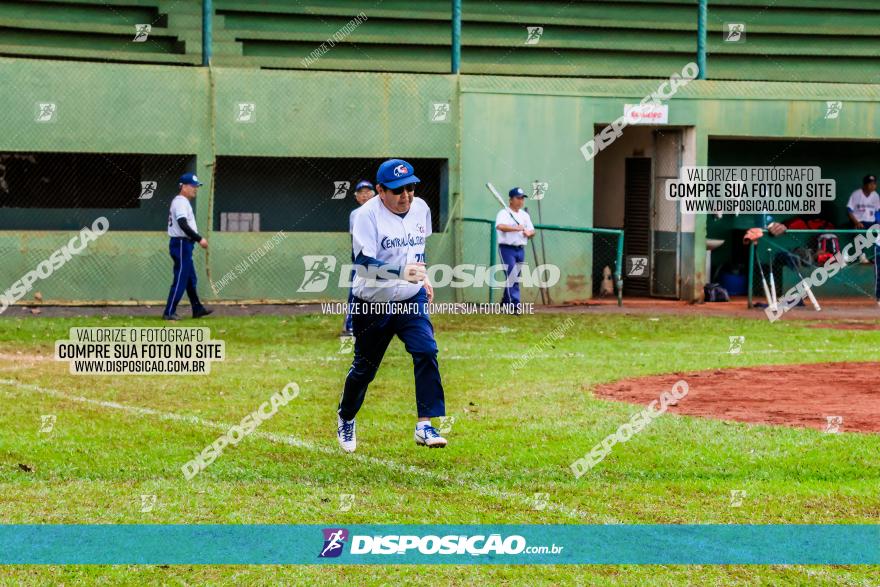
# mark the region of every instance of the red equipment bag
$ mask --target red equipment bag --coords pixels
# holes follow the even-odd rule
[[[818,235],[817,250],[817,264],[822,265],[840,251],[839,239],[836,234],[828,233]]]

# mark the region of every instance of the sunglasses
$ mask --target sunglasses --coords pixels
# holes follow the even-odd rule
[[[389,189],[393,195],[401,195],[405,191],[412,193],[414,193],[416,184],[412,183],[401,186],[397,188]]]

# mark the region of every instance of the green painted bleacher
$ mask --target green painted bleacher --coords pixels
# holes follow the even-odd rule
[[[0,5],[0,55],[72,59],[183,64],[201,63],[201,0],[27,0],[1,0]],[[145,42],[134,42],[136,25],[151,24],[152,30]]]
[[[694,58],[697,0],[600,0],[592,1],[468,0],[463,3],[462,34],[462,73],[595,77],[666,77]],[[255,3],[244,0],[215,0],[216,11],[225,18],[221,38],[241,43],[242,53],[217,56],[216,64],[257,67],[430,72],[448,72],[450,40],[450,2],[446,0],[386,0],[370,7],[354,0],[297,1],[267,0]],[[708,38],[710,77],[721,79],[789,81],[877,82],[880,69],[880,45],[876,37],[880,22],[880,3],[873,0],[840,0],[831,4],[823,0],[710,0]],[[302,61],[363,9],[367,20],[315,62]],[[728,23],[746,23],[746,42],[726,43],[722,38]],[[526,26],[545,27],[539,43],[526,45]]]
[[[695,57],[697,0],[467,0],[463,1],[462,46],[462,73],[482,74],[595,77],[667,77]],[[450,58],[450,0],[384,0],[375,4],[354,0],[215,0],[213,62],[216,66],[448,73]],[[863,83],[880,82],[880,0],[709,0],[709,76],[713,79]],[[0,0],[0,54],[142,62],[196,64],[201,62],[201,0]],[[367,19],[315,61],[303,61],[363,10]],[[722,40],[727,23],[745,23],[746,42],[728,44]],[[147,43],[133,43],[134,24],[151,23],[154,28]],[[526,26],[544,27],[539,43],[526,45]]]

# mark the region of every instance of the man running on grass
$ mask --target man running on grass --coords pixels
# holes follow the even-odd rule
[[[445,403],[437,359],[438,350],[428,312],[428,305],[433,299],[433,289],[427,278],[425,266],[425,243],[432,230],[430,208],[422,199],[414,197],[415,186],[419,181],[409,163],[399,159],[384,161],[377,171],[377,196],[366,202],[356,214],[353,229],[353,253],[358,270],[352,287],[354,298],[352,309],[354,344],[354,359],[345,382],[338,409],[337,436],[343,451],[354,452],[356,448],[355,417],[363,403],[369,383],[373,380],[389,343],[396,334],[413,358],[418,419],[415,430],[415,443],[430,447],[445,447],[447,442],[431,424],[431,418],[445,416]]]

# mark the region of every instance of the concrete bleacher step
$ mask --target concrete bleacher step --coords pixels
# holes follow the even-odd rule
[[[202,19],[201,15],[178,14],[173,13],[167,15],[167,28],[175,30],[202,31]],[[214,35],[216,39],[225,29],[225,18],[219,15],[215,15],[213,22]]]
[[[427,61],[413,54],[410,59],[400,59],[392,62],[379,60],[367,60],[359,55],[355,55],[343,57],[337,56],[332,57],[328,54],[309,67],[302,66],[302,59],[308,55],[304,52],[301,56],[283,57],[215,55],[213,64],[222,67],[297,69],[353,71],[413,72],[448,73],[448,62],[444,60]]]
[[[201,61],[201,31],[202,27],[201,2],[197,0],[27,0],[6,0],[0,3],[0,41],[4,54],[17,55],[53,56],[64,58],[94,58],[118,60],[197,63]],[[149,24],[152,28],[147,42],[134,43],[137,25]],[[241,53],[240,47],[221,46],[220,51]],[[186,55],[186,59],[177,59],[177,55]]]
[[[172,13],[167,15],[168,27],[183,30],[201,30],[202,26],[202,19],[201,15],[196,15]]]
[[[197,15],[200,17],[202,13],[202,4],[201,0],[152,0],[152,4],[157,6],[160,11],[167,14],[176,14]],[[115,2],[115,0],[108,0],[111,2]]]
[[[233,41],[218,41],[215,38],[212,48],[213,55],[218,55],[243,56],[243,46],[241,43]]]
[[[162,0],[26,0],[30,4],[58,4],[93,5],[101,7],[115,6],[130,7],[156,7]]]
[[[0,55],[68,59],[79,59],[141,63],[198,64],[202,61],[199,55],[192,55],[162,52],[144,52],[136,53],[128,51],[112,50],[78,49],[74,52],[63,48],[47,46],[17,45],[0,44]]]
[[[40,31],[76,32],[83,33],[109,35],[117,35],[121,37],[135,37],[136,28],[134,24],[111,25],[82,22],[66,22],[51,20],[33,20],[13,18],[6,18],[0,14],[0,27],[6,27],[10,29],[16,29]],[[167,34],[167,29],[153,24],[152,34]]]
[[[242,44],[233,40],[218,40],[215,38],[212,45],[212,51],[213,55],[223,55],[240,56],[244,53]],[[195,32],[189,31],[181,34],[180,38],[185,41],[187,48],[187,53],[196,53],[200,54],[202,41],[201,32]]]
[[[156,56],[163,56],[158,61],[179,62],[174,56],[190,53],[200,57],[202,43],[184,43],[175,32],[154,25],[146,42],[134,42],[136,31],[135,25],[113,25],[77,22],[63,22],[52,20],[29,20],[0,18],[0,38],[5,54],[23,55],[52,56],[71,58],[90,58],[97,57],[136,61],[157,61]]]

